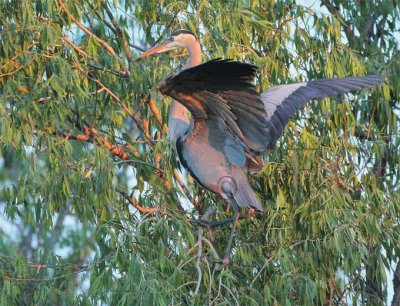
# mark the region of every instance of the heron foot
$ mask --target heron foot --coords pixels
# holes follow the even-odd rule
[[[221,271],[225,269],[228,265],[229,267],[230,259],[230,254],[225,254],[224,258],[215,260],[216,259],[212,260],[216,263],[216,269],[217,271]]]
[[[222,268],[224,268],[228,266],[230,262],[230,254],[226,254],[223,259],[222,262]]]

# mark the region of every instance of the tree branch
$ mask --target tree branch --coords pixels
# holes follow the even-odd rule
[[[28,61],[28,62],[18,67],[12,71],[11,71],[7,73],[0,74],[0,78],[12,75],[16,73],[27,66],[33,61],[31,60]]]
[[[104,71],[111,74],[115,75],[122,78],[126,79],[130,77],[130,73],[129,71],[125,71],[123,70],[119,71],[108,69],[104,67],[98,66],[94,64],[90,63],[87,64],[87,65],[92,68],[97,70]]]
[[[338,18],[343,22],[344,26],[344,31],[348,40],[350,41],[352,40],[354,36],[354,32],[352,28],[352,24],[350,21],[346,21],[341,14],[338,8],[332,3],[326,0],[324,0],[320,3],[325,6],[332,15]]]
[[[79,54],[82,56],[87,58],[93,60],[93,57],[92,57],[86,52],[82,49],[76,45],[64,34],[63,36],[63,40],[70,46]]]
[[[68,16],[72,22],[76,24],[79,28],[89,36],[92,38],[100,45],[109,53],[114,56],[116,56],[116,54],[110,45],[109,46],[106,42],[95,35],[86,27],[79,22],[71,13],[63,2],[62,0],[59,0],[59,3],[62,9]]]
[[[120,194],[132,205],[136,208],[139,212],[147,214],[153,214],[158,212],[159,210],[160,214],[161,215],[163,215],[165,213],[154,207],[152,208],[148,208],[140,206],[135,197],[131,197],[125,192],[119,188],[115,188],[115,191]]]
[[[122,146],[117,146],[113,145],[106,139],[99,134],[95,128],[91,128],[84,124],[82,128],[84,135],[75,135],[70,132],[64,131],[54,131],[52,132],[48,129],[44,129],[45,132],[63,136],[65,139],[69,140],[69,139],[78,141],[94,143],[95,142],[102,144],[107,149],[115,156],[123,160],[128,160],[132,158],[125,152]]]
[[[163,133],[166,134],[168,133],[168,128],[166,124],[162,124],[162,118],[160,112],[157,107],[153,99],[148,99],[148,104],[150,108],[150,109],[154,116],[157,122],[162,129]]]
[[[186,196],[195,207],[199,212],[201,209],[201,205],[198,204],[195,200],[190,194],[185,184],[176,169],[174,169],[174,177],[175,179],[179,184],[182,190]]]
[[[115,146],[113,145],[106,139],[99,134],[96,129],[88,127],[89,126],[84,125],[83,130],[84,134],[89,137],[94,141],[96,141],[104,145],[113,155],[118,157],[123,160],[127,160],[132,158],[124,151],[124,150],[122,146]]]
[[[132,61],[131,56],[131,52],[129,46],[129,45],[123,32],[119,26],[113,15],[106,2],[103,1],[103,5],[105,9],[107,14],[111,21],[113,26],[114,26],[116,32],[120,38],[125,51],[126,56],[128,63],[129,69]]]

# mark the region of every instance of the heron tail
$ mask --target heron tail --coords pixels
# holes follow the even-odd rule
[[[234,196],[235,200],[241,208],[242,207],[248,209],[252,208],[260,212],[264,211],[263,210],[260,202],[257,198],[253,190],[250,185],[246,178],[246,183],[241,185],[238,189],[236,195]]]
[[[252,208],[260,212],[264,211],[263,210],[260,202],[256,197],[255,193],[251,187],[246,176],[242,171],[237,171],[239,172],[235,173],[234,179],[231,177],[225,177],[221,179],[220,185],[224,193],[223,196],[231,205],[231,206],[236,205],[243,208],[248,209]],[[236,212],[237,209],[234,206],[233,208]]]

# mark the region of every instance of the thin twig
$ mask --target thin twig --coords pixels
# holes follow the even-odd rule
[[[107,14],[111,21],[117,33],[121,39],[125,52],[128,63],[129,69],[131,64],[132,61],[131,56],[131,52],[129,46],[129,45],[124,34],[122,30],[119,26],[113,15],[106,2],[103,1],[103,4]]]
[[[71,133],[73,132],[67,131],[55,131],[51,133],[54,135],[59,135],[64,137],[65,139],[70,140],[74,140],[79,141],[92,143],[93,141],[93,139],[86,135],[75,135]],[[49,132],[51,131],[47,129],[43,129],[47,132]]]
[[[95,65],[91,63],[88,63],[87,65],[92,68],[96,69],[97,70],[104,71],[106,72],[120,77],[126,79],[130,77],[130,72],[128,71],[116,71],[111,69],[107,69],[107,68]]]
[[[177,10],[172,18],[166,27],[165,26],[164,32],[167,32],[170,28],[177,17],[180,11],[181,10]],[[158,39],[154,42],[153,46],[157,45],[161,40],[163,36],[161,34]]]
[[[154,116],[157,122],[162,129],[163,133],[166,134],[168,133],[168,129],[167,125],[162,123],[162,118],[160,112],[157,107],[154,100],[153,99],[149,99],[148,102],[148,106],[149,104],[150,109]]]
[[[202,277],[201,262],[203,254],[201,253],[203,252],[202,245],[203,230],[205,230],[201,227],[199,227],[198,236],[198,252],[197,256],[198,256],[196,264],[196,268],[198,272],[198,276],[197,283],[194,293],[194,295],[197,295],[199,291],[201,284]]]
[[[354,32],[352,28],[352,24],[350,21],[346,21],[341,14],[338,8],[333,4],[332,3],[325,0],[321,1],[321,5],[323,5],[327,8],[330,13],[341,21],[343,22],[344,26],[345,33],[348,40],[350,41],[352,40],[354,36]]]
[[[115,188],[115,191],[120,194],[132,205],[139,211],[142,213],[148,214],[152,214],[157,212],[159,211],[158,208],[152,207],[154,208],[148,208],[140,206],[140,205],[137,201],[133,196],[131,197],[124,191],[118,188]],[[163,213],[161,210],[160,212],[161,216]]]
[[[157,170],[158,171],[163,172],[163,170],[159,168],[155,165],[151,163],[139,160],[133,159],[129,159],[127,160],[122,160],[115,163],[115,164],[130,163],[134,164],[137,163],[147,165]]]
[[[113,145],[106,139],[99,134],[95,128],[91,128],[85,125],[83,127],[83,131],[85,135],[90,137],[93,141],[96,141],[102,144],[114,155],[118,157],[123,160],[127,160],[132,158],[124,151],[124,150],[122,146],[117,146]]]
[[[193,295],[197,295],[199,291],[201,284],[202,277],[201,262],[203,255],[203,250],[202,245],[204,228],[200,226],[198,230],[198,239],[197,243],[198,249],[198,256],[196,264],[196,268],[198,272],[198,278],[196,288]],[[208,222],[211,218],[215,211],[215,209],[211,207],[209,207],[206,212],[205,212],[201,218],[202,221]]]
[[[109,45],[103,40],[98,37],[94,34],[86,27],[77,20],[71,13],[62,0],[59,0],[59,3],[62,9],[68,16],[72,22],[76,24],[79,28],[89,36],[92,38],[100,45],[109,53],[114,56],[116,56],[116,54],[110,45]]]
[[[135,44],[129,43],[129,46],[142,52],[145,52],[146,50],[146,48],[139,46]]]
[[[221,260],[218,254],[210,240],[209,240],[204,237],[202,237],[202,241],[206,243],[207,243],[207,244],[212,252],[214,256],[214,261],[219,262]]]
[[[7,76],[13,75],[14,74],[21,70],[30,64],[33,60],[32,59],[30,60],[26,63],[20,66],[14,70],[7,73],[0,74],[0,78]]]
[[[70,140],[68,139],[79,141],[88,142],[93,143],[91,142],[96,142],[101,144],[105,146],[113,155],[118,157],[123,160],[128,160],[132,158],[125,152],[122,146],[117,146],[113,145],[106,139],[99,134],[96,129],[88,127],[87,125],[83,125],[82,130],[85,135],[75,135],[71,133],[73,132],[67,131],[52,131],[49,129],[42,129],[47,133],[51,133],[54,135],[58,135],[63,136],[65,139]]]
[[[181,177],[176,169],[174,169],[174,177],[175,179],[179,184],[182,190],[186,196],[199,212],[201,209],[201,205],[192,197],[187,188]]]
[[[101,22],[102,23],[106,25],[115,35],[116,33],[116,32],[112,25],[113,24],[111,24],[101,16],[99,12],[91,2],[87,0],[84,1],[87,3],[87,4],[94,12]]]
[[[76,45],[64,34],[63,36],[63,40],[70,46],[79,54],[82,56],[87,58],[93,60],[93,57],[91,56],[86,52],[82,49]]]

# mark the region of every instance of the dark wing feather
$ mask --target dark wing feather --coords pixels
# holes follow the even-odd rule
[[[358,90],[365,88],[370,88],[383,83],[383,79],[381,75],[369,75],[371,76],[330,79],[326,79],[286,85],[274,86],[261,94],[261,100],[263,101],[267,116],[269,128],[267,133],[263,136],[269,141],[268,148],[273,148],[279,138],[282,134],[285,126],[295,113],[309,101],[313,99],[322,99],[327,97]]]
[[[201,119],[220,120],[226,128],[227,133],[229,133],[248,151],[254,154],[259,154],[267,149],[268,140],[265,136],[268,130],[268,124],[266,118],[266,114],[263,103],[252,82],[256,72],[256,67],[248,64],[227,60],[216,59],[189,69],[184,70],[177,74],[169,77],[159,85],[160,91],[164,94],[172,97],[184,105],[192,114],[194,120]]]

